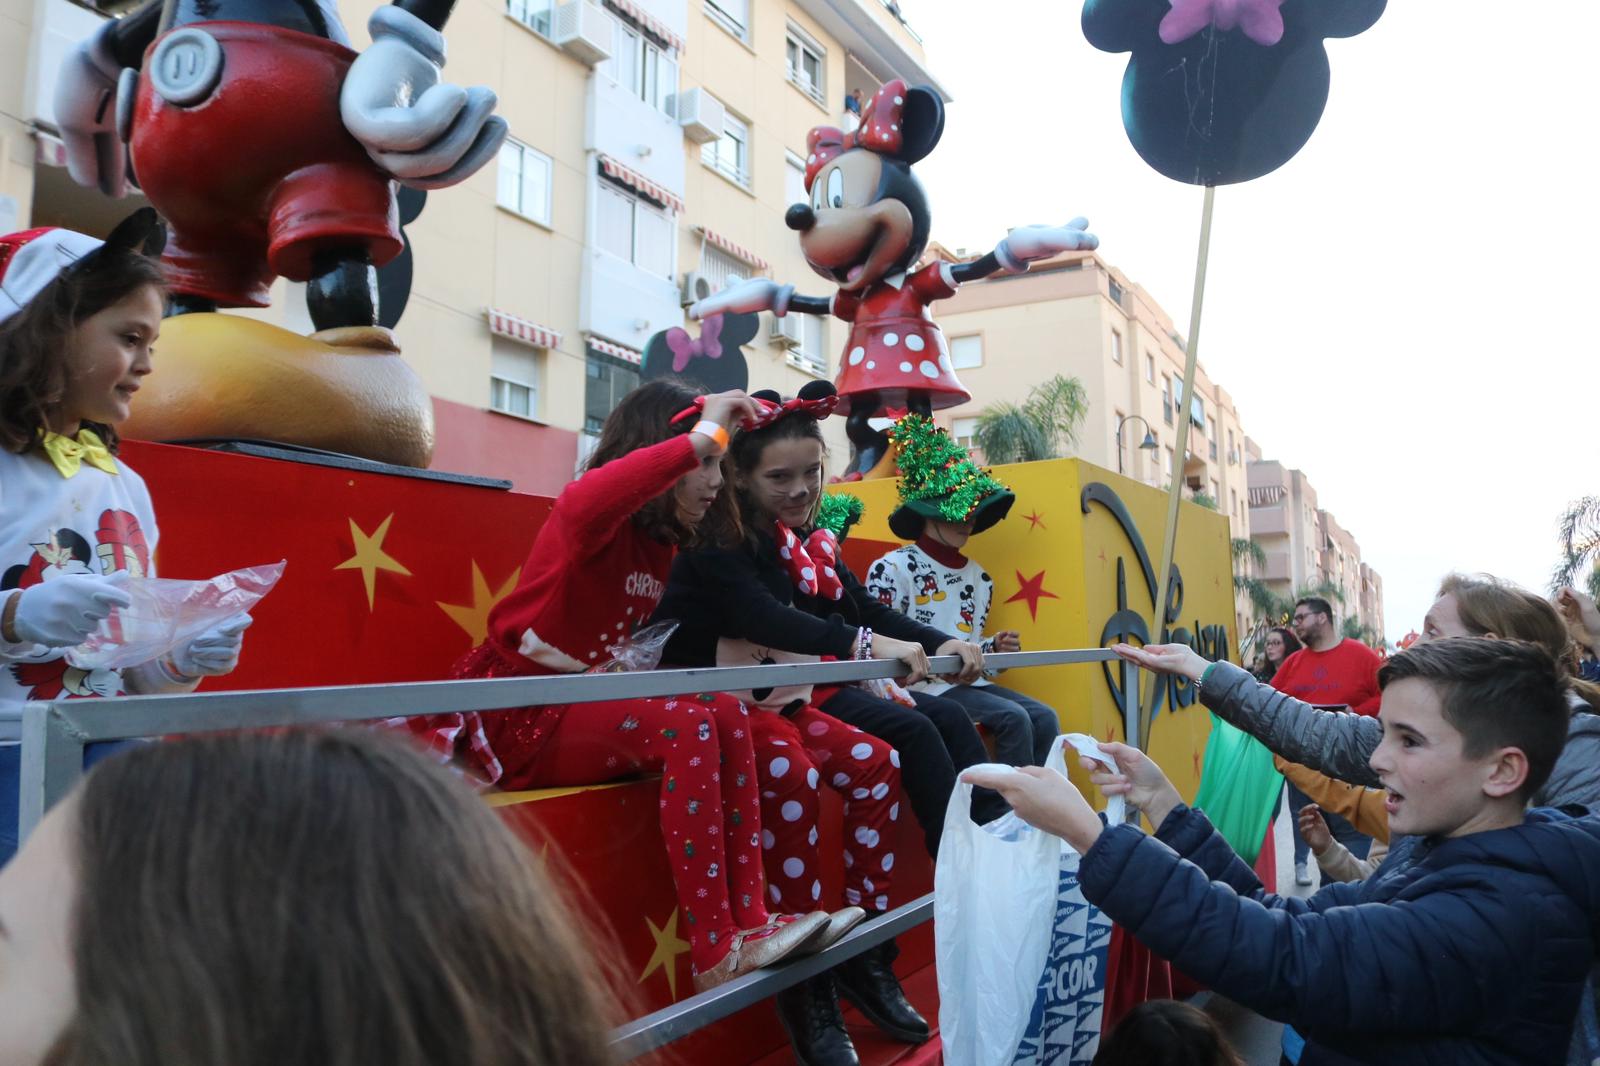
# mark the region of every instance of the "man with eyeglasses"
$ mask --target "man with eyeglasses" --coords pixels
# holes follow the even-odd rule
[[[1273,687],[1306,702],[1329,709],[1348,709],[1362,715],[1376,716],[1379,708],[1378,671],[1382,663],[1374,651],[1358,641],[1341,637],[1334,624],[1333,609],[1326,599],[1308,596],[1297,601],[1290,622],[1303,647],[1286,658],[1268,683]],[[1311,800],[1290,783],[1288,796],[1295,847],[1296,884],[1307,887],[1314,882],[1308,861],[1309,847],[1300,834],[1298,823],[1299,809]],[[1324,811],[1322,816],[1333,836],[1357,855],[1364,858],[1372,842],[1340,816]]]

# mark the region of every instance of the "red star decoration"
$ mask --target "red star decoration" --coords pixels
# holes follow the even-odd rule
[[[1043,584],[1046,571],[1042,570],[1030,578],[1024,578],[1020,570],[1015,573],[1020,586],[1019,591],[1006,600],[1006,603],[1022,601],[1027,603],[1031,618],[1036,621],[1038,601],[1043,598],[1059,598],[1057,595],[1044,589]]]
[[[1042,516],[1034,511],[1024,517],[1030,522],[1030,532],[1032,528],[1048,528],[1042,521]]]

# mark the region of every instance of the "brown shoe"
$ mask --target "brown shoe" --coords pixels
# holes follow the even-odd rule
[[[693,976],[696,992],[703,992],[750,972],[776,963],[808,945],[825,932],[829,924],[829,914],[816,911],[768,933],[769,926],[739,932],[734,936],[727,955],[713,968]],[[755,933],[766,933],[758,939],[748,939]]]
[[[856,906],[849,906],[828,915],[828,921],[821,934],[813,941],[803,946],[796,954],[801,955],[809,955],[819,953],[839,941],[867,917],[867,913],[863,908]]]

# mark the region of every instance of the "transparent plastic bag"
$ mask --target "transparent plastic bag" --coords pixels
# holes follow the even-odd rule
[[[608,660],[592,668],[588,673],[633,672],[654,670],[658,667],[666,644],[679,626],[679,621],[669,620],[646,626],[623,638],[618,643],[605,647],[610,656]]]
[[[240,569],[203,581],[128,576],[123,586],[132,599],[128,607],[116,609],[85,642],[66,651],[67,663],[79,669],[120,669],[159,659],[236,614],[249,611],[277,584],[287,564],[283,559],[277,563]]]

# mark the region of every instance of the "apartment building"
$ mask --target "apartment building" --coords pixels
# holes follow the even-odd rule
[[[828,285],[807,268],[782,214],[801,199],[806,133],[815,125],[841,123],[844,94],[859,87],[867,97],[892,76],[938,87],[914,32],[887,0],[459,0],[447,27],[449,80],[493,87],[512,134],[497,161],[460,186],[432,193],[406,232],[414,252],[413,284],[396,337],[433,397],[438,442],[434,468],[510,478],[521,489],[553,493],[568,479],[616,402],[637,383],[642,350],[652,333],[685,322],[685,305],[730,281],[762,274],[824,293]],[[53,223],[103,233],[140,199],[114,203],[69,181],[50,103],[63,55],[105,18],[129,6],[94,8],[59,0],[0,0],[0,231]],[[811,377],[831,377],[843,335],[837,323],[798,314],[780,321],[764,315],[760,334],[744,349],[752,385],[793,393]],[[304,333],[312,330],[298,286],[279,282],[263,317]],[[360,49],[373,0],[339,5],[351,38]],[[828,425],[834,453],[848,455],[841,427]]]
[[[1360,547],[1354,536],[1340,525],[1331,512],[1319,506],[1317,493],[1305,473],[1274,460],[1263,460],[1255,441],[1246,442],[1251,538],[1262,550],[1267,561],[1259,574],[1274,594],[1287,599],[1307,588],[1330,585],[1339,595],[1331,596],[1341,624],[1350,616],[1377,637],[1385,635],[1380,574],[1361,559]]]
[[[956,296],[932,309],[948,341],[954,364],[973,401],[938,413],[956,437],[971,442],[979,413],[991,403],[1022,403],[1031,388],[1053,374],[1072,375],[1084,383],[1090,406],[1073,454],[1151,485],[1169,485],[1174,465],[1179,463],[1188,493],[1207,495],[1230,520],[1235,538],[1251,535],[1244,447],[1245,436],[1233,398],[1199,365],[1191,397],[1181,396],[1186,352],[1169,315],[1144,289],[1095,253],[1074,251],[1037,263],[1025,274],[992,277],[963,286]],[[935,245],[930,254],[956,262],[970,256]],[[1142,448],[1148,433],[1155,447]]]

